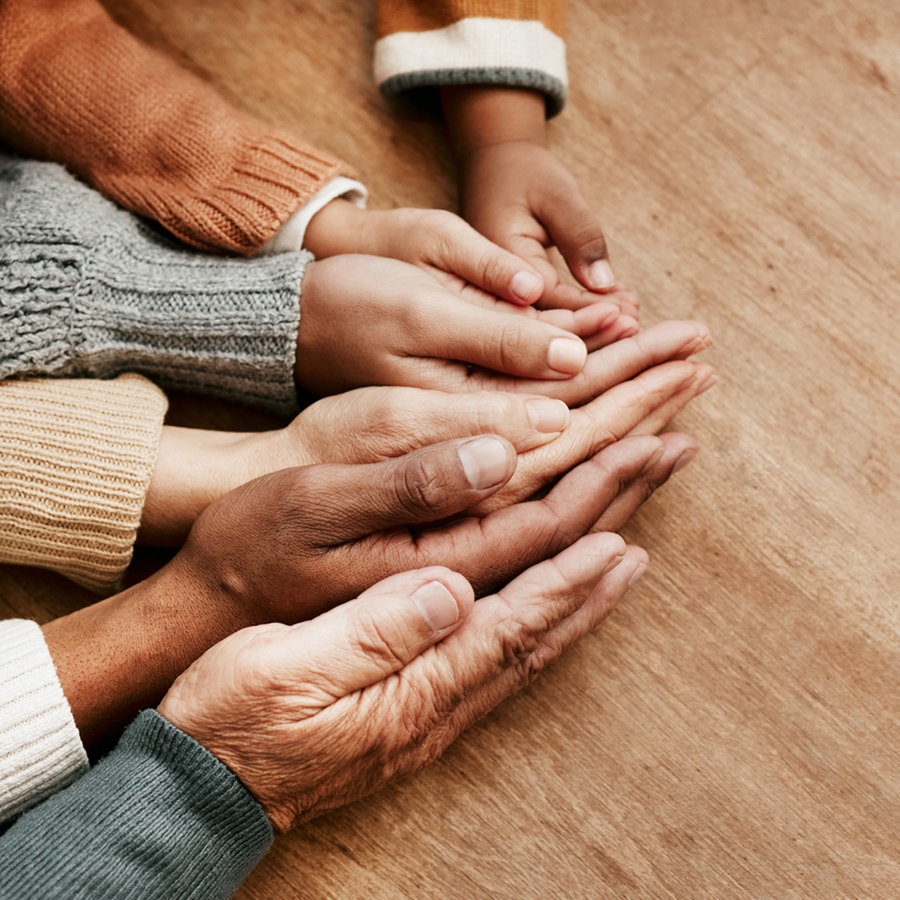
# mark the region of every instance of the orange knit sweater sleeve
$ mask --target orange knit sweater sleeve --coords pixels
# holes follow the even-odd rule
[[[182,240],[200,249],[245,254],[255,253],[298,208],[334,176],[351,173],[343,163],[231,106],[213,87],[142,42],[114,22],[96,0],[2,0],[0,8],[0,139],[21,154],[63,163],[85,181],[130,210],[154,219]]]

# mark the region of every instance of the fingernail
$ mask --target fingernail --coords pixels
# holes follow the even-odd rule
[[[508,469],[508,459],[506,445],[497,438],[486,436],[465,442],[458,449],[458,457],[468,480],[473,488],[480,490],[499,484],[505,479]]]
[[[646,571],[648,567],[646,563],[641,563],[636,569],[629,579],[628,584],[629,589],[635,585],[639,581]]]
[[[702,375],[697,387],[697,395],[701,394],[712,387],[717,382],[718,378],[717,374],[715,372],[711,372],[704,377]]]
[[[692,448],[683,452],[673,465],[672,472],[673,474],[684,468],[686,466],[694,459],[697,454],[697,448]]]
[[[559,400],[548,398],[537,398],[526,401],[526,408],[529,421],[535,430],[546,433],[560,432],[566,428],[570,419],[570,413],[566,404]]]
[[[592,287],[599,289],[605,289],[613,287],[616,282],[616,278],[610,265],[607,260],[597,260],[590,265],[588,272],[589,281]]]
[[[568,374],[576,374],[583,369],[587,356],[587,349],[584,343],[578,338],[559,337],[551,340],[548,349],[548,365],[557,372]]]
[[[454,597],[445,585],[437,581],[432,581],[419,588],[410,596],[423,618],[434,631],[441,631],[455,624],[459,619],[459,608]]]
[[[709,334],[704,334],[693,339],[686,349],[686,352],[692,355],[699,353],[709,348],[713,342],[712,336]]]
[[[528,300],[536,295],[543,287],[543,283],[540,277],[533,273],[526,271],[520,271],[513,276],[510,284],[511,292],[520,299],[524,300]]]

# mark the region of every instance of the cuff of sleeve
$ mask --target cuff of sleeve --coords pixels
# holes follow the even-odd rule
[[[283,253],[253,258],[213,258],[178,247],[164,236],[146,232],[140,241],[126,241],[113,253],[95,253],[85,277],[85,297],[80,301],[75,328],[80,337],[76,374],[107,378],[125,371],[142,373],[167,390],[207,394],[285,415],[295,414],[298,406],[294,375],[302,277],[312,256],[305,252]]]
[[[155,462],[167,401],[162,392],[143,377],[126,374],[112,381],[42,379],[0,382],[0,562],[49,568],[98,593],[111,593],[117,588],[130,561],[147,489]]]
[[[0,377],[43,375],[110,378],[128,371],[144,374],[166,389],[205,393],[287,414],[298,408],[293,375],[299,317],[300,283],[310,254],[286,253],[252,259],[201,255],[144,223],[80,183],[60,167],[0,156],[0,325],[11,337],[0,345]]]
[[[330,181],[293,214],[271,240],[263,246],[261,253],[277,253],[302,249],[307,227],[315,214],[334,199],[341,197],[364,209],[368,196],[368,190],[361,182],[342,176]]]
[[[204,160],[209,165],[203,179],[184,188],[178,184],[178,173],[174,177],[165,171],[138,184],[130,171],[113,179],[97,174],[93,182],[103,192],[156,221],[188,245],[207,251],[232,253],[247,256],[256,254],[301,204],[333,178],[354,174],[347,165],[293,139],[290,135],[271,132],[259,133],[258,123],[250,122],[245,132],[231,139],[238,146],[225,148],[222,157],[234,160],[230,169],[219,171],[214,149],[210,148]]]
[[[230,897],[267,851],[273,840],[273,829],[262,809],[234,775],[209,752],[154,711],[145,711],[128,727],[115,749],[76,783],[28,813],[10,828],[0,848],[0,860],[6,863],[0,883],[13,896],[65,896]]]
[[[88,768],[88,759],[40,628],[36,622],[21,620],[0,621],[0,822],[10,819],[72,782]]]
[[[540,22],[481,17],[463,19],[449,26],[421,32],[397,32],[382,37],[376,42],[374,60],[375,78],[382,92],[389,97],[398,96],[412,91],[443,86],[492,85],[534,89],[546,94],[548,116],[556,115],[564,107],[568,86],[565,41]]]

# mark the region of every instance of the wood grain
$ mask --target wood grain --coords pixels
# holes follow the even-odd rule
[[[610,620],[534,685],[466,733],[431,769],[281,839],[242,890],[242,898],[335,897],[891,897],[900,895],[900,667],[898,663],[900,564],[898,293],[900,267],[900,7],[871,0],[606,0],[570,2],[571,102],[551,128],[551,144],[571,168],[604,221],[618,274],[642,293],[646,321],[693,316],[709,322],[718,343],[707,356],[719,369],[721,383],[678,419],[704,448],[697,461],[645,507],[626,533],[653,557],[650,572]],[[373,205],[453,205],[453,169],[442,131],[427,119],[391,115],[369,78],[372,16],[368,5],[341,2],[118,0],[109,6],[124,23],[210,77],[231,99],[341,155],[356,166],[371,188]],[[50,618],[89,599],[51,575],[8,569],[0,573],[0,613]]]

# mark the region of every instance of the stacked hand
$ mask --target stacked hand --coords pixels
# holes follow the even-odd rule
[[[509,440],[520,456],[514,479],[491,501],[495,506],[525,497],[613,441],[634,431],[653,434],[667,425],[681,407],[710,383],[711,369],[686,360],[711,344],[708,329],[696,322],[669,322],[656,326],[591,353],[581,374],[564,381],[502,381],[505,391],[477,390],[491,385],[481,374],[470,376],[472,391],[453,393],[402,387],[363,388],[320,400],[308,407],[286,429],[250,435],[166,427],[144,511],[141,540],[148,543],[180,544],[196,518],[216,498],[251,479],[284,467],[325,463],[374,463],[436,442],[485,433],[497,434]]]
[[[384,577],[425,566],[444,565],[464,575],[479,595],[495,590],[527,567],[558,552],[592,530],[617,531],[649,495],[696,452],[689,437],[673,433],[662,436],[634,435],[612,444],[569,472],[542,498],[503,507],[481,517],[455,517],[489,498],[511,479],[517,461],[512,445],[500,437],[485,435],[431,445],[396,458],[370,464],[309,466],[282,470],[247,483],[213,503],[197,521],[183,550],[161,571],[123,593],[48,624],[44,631],[74,717],[88,745],[144,705],[157,702],[176,676],[216,642],[248,625],[276,622],[296,623],[355,597]]]
[[[528,569],[496,594],[473,601],[473,590],[463,577],[445,568],[428,568],[389,577],[346,604],[299,625],[266,624],[242,630],[213,647],[179,678],[158,706],[160,713],[207,748],[241,778],[279,831],[359,798],[437,758],[462,730],[532,679],[563,650],[597,626],[644,570],[647,555],[612,534],[588,535],[553,558]]]

